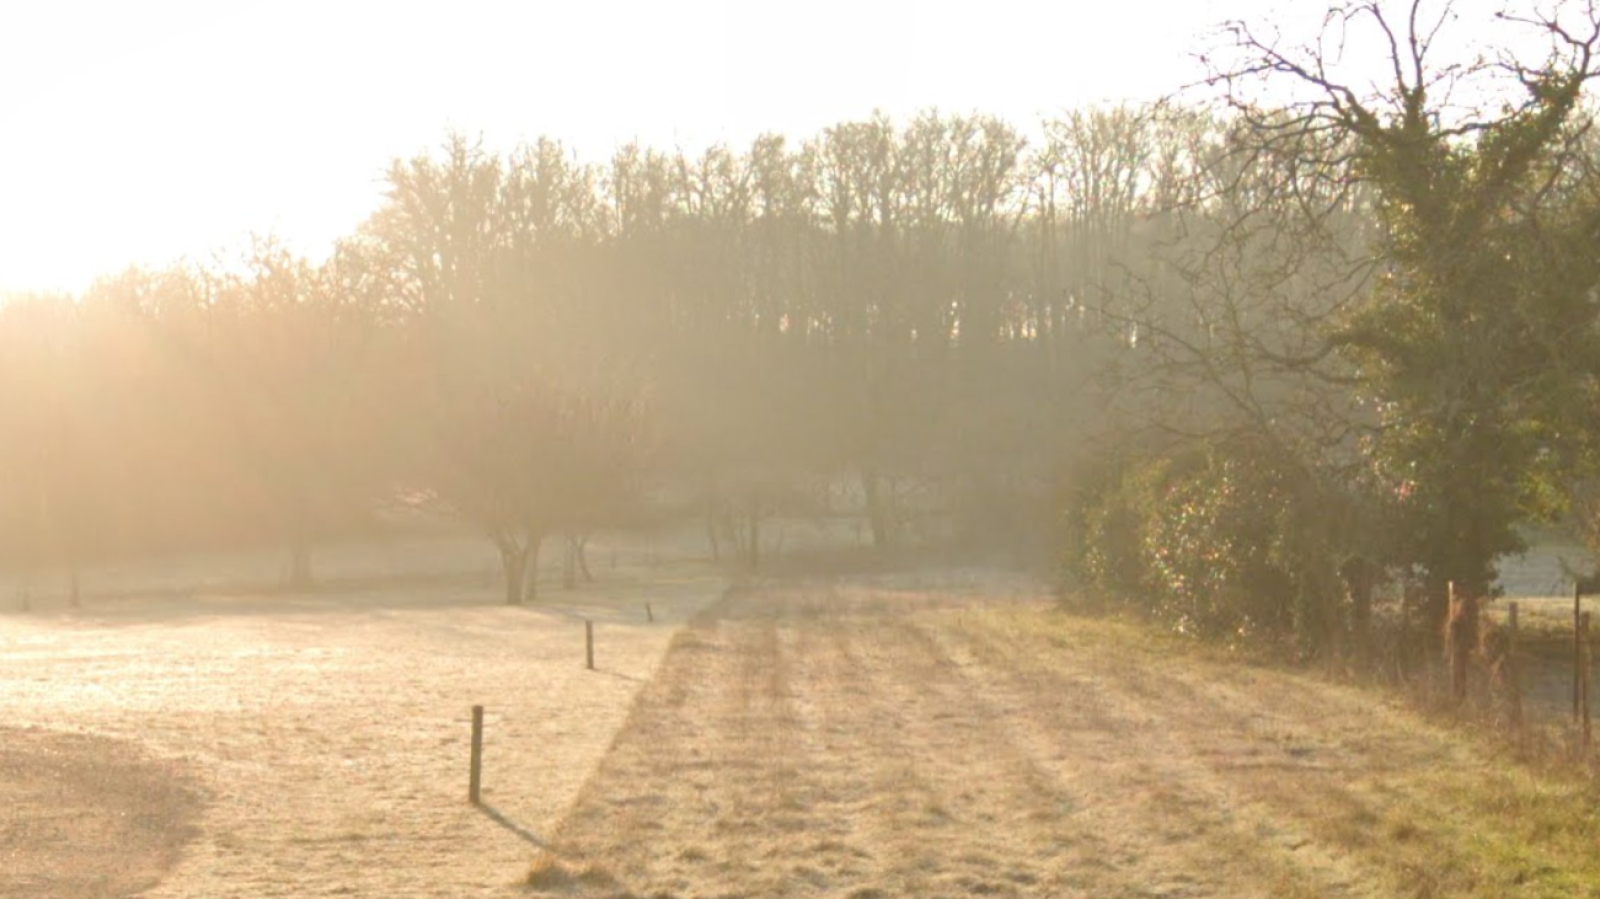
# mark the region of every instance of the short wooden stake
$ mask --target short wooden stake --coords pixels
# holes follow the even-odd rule
[[[585,620],[586,642],[586,666],[588,670],[594,670],[595,666],[594,661],[594,648],[593,625],[592,620]]]
[[[645,609],[647,613],[647,617],[648,621],[653,623],[655,620],[653,614],[653,610],[650,603],[645,603]]]
[[[1591,741],[1591,722],[1589,696],[1589,675],[1588,652],[1590,617],[1589,612],[1585,611],[1580,614],[1580,635],[1579,648],[1581,720],[1583,745],[1587,748]]]
[[[1410,639],[1410,619],[1411,603],[1407,598],[1403,598],[1401,604],[1400,638],[1396,655],[1396,671],[1398,679],[1403,682],[1406,680],[1409,669],[1409,659],[1411,648]]]
[[[1518,647],[1519,633],[1518,614],[1519,608],[1517,602],[1511,602],[1509,606],[1507,631],[1506,668],[1506,682],[1510,697],[1510,713],[1513,727],[1520,730],[1522,722],[1522,703],[1518,665]]]
[[[1573,618],[1574,624],[1573,659],[1573,715],[1574,723],[1578,722],[1580,715],[1582,669],[1581,601],[1582,593],[1580,585],[1575,585],[1574,592]]]
[[[472,720],[469,785],[469,802],[475,805],[480,804],[481,766],[483,723],[483,706],[475,704],[472,708]]]

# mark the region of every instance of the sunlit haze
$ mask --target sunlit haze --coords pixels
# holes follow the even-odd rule
[[[1595,613],[1600,549],[1600,0],[155,0],[0,0],[0,899],[355,897],[850,897],[1600,897]]]
[[[376,206],[387,160],[436,148],[450,128],[477,135],[496,148],[541,135],[559,137],[585,158],[600,159],[625,142],[693,150],[718,141],[739,144],[766,130],[803,138],[830,124],[881,109],[899,118],[924,108],[995,113],[1026,129],[1039,115],[1094,101],[1153,98],[1195,76],[1193,56],[1217,21],[1269,9],[1267,0],[1042,4],[1011,0],[972,5],[827,0],[788,4],[603,2],[554,4],[469,1],[446,4],[288,2],[247,4],[169,0],[136,4],[82,1],[6,5],[0,24],[0,289],[79,289],[97,274],[235,247],[250,233],[271,233],[314,257]]]

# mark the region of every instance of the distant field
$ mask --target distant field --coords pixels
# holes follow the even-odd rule
[[[1584,546],[1571,536],[1555,530],[1541,530],[1527,535],[1530,549],[1522,555],[1505,557],[1499,561],[1499,586],[1507,599],[1564,598],[1570,602],[1573,584],[1572,571],[1587,573],[1594,571],[1595,558]]]
[[[343,896],[450,897],[509,895],[533,854],[595,767],[681,622],[722,593],[723,578],[702,564],[644,566],[632,556],[614,572],[603,556],[595,562],[600,582],[569,593],[550,582],[543,602],[532,608],[502,607],[496,586],[474,578],[346,584],[322,595],[190,588],[123,597],[104,585],[84,612],[67,612],[54,603],[30,614],[0,614],[0,761],[9,791],[0,794],[0,865],[0,896],[57,899],[111,897],[160,877],[149,899],[187,899]],[[469,708],[488,707],[483,812],[466,804]],[[470,572],[479,560],[447,544],[414,550]],[[585,671],[582,621],[596,621],[598,671]],[[398,570],[416,569],[419,559],[401,554],[390,563]],[[64,843],[81,847],[76,860],[58,853]],[[225,570],[216,583],[250,580]],[[60,814],[65,795],[79,814]],[[380,562],[370,546],[360,558]]]

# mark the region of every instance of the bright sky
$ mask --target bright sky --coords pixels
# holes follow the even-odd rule
[[[313,256],[365,218],[381,197],[381,174],[389,160],[437,147],[450,127],[481,135],[497,150],[544,133],[565,140],[588,159],[602,159],[626,141],[696,150],[718,140],[741,144],[765,130],[801,137],[879,107],[900,119],[922,108],[993,112],[1025,126],[1043,114],[1094,101],[1153,98],[1196,77],[1193,55],[1221,19],[1261,15],[1275,0],[989,0],[962,3],[903,0],[641,0],[390,2],[379,0],[37,0],[0,0],[0,289],[80,289],[97,274],[240,246],[249,233],[272,233]]]

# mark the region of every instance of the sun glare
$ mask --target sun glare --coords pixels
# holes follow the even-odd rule
[[[803,139],[832,124],[881,109],[902,118],[924,108],[997,113],[1027,131],[1039,115],[1094,100],[1149,99],[1193,75],[1187,55],[1221,14],[1221,3],[1040,7],[1015,0],[990,5],[983,18],[923,4],[822,2],[799,9],[703,0],[682,4],[620,3],[544,5],[467,2],[426,11],[374,3],[284,3],[268,15],[240,8],[167,0],[133,10],[116,3],[84,3],[0,14],[0,52],[0,131],[8,135],[0,159],[0,288],[76,290],[104,271],[205,256],[267,231],[313,254],[356,226],[381,198],[379,179],[387,161],[437,147],[450,128],[481,136],[495,148],[549,134],[596,161],[628,142],[693,151],[716,142],[743,143],[766,131]]]

